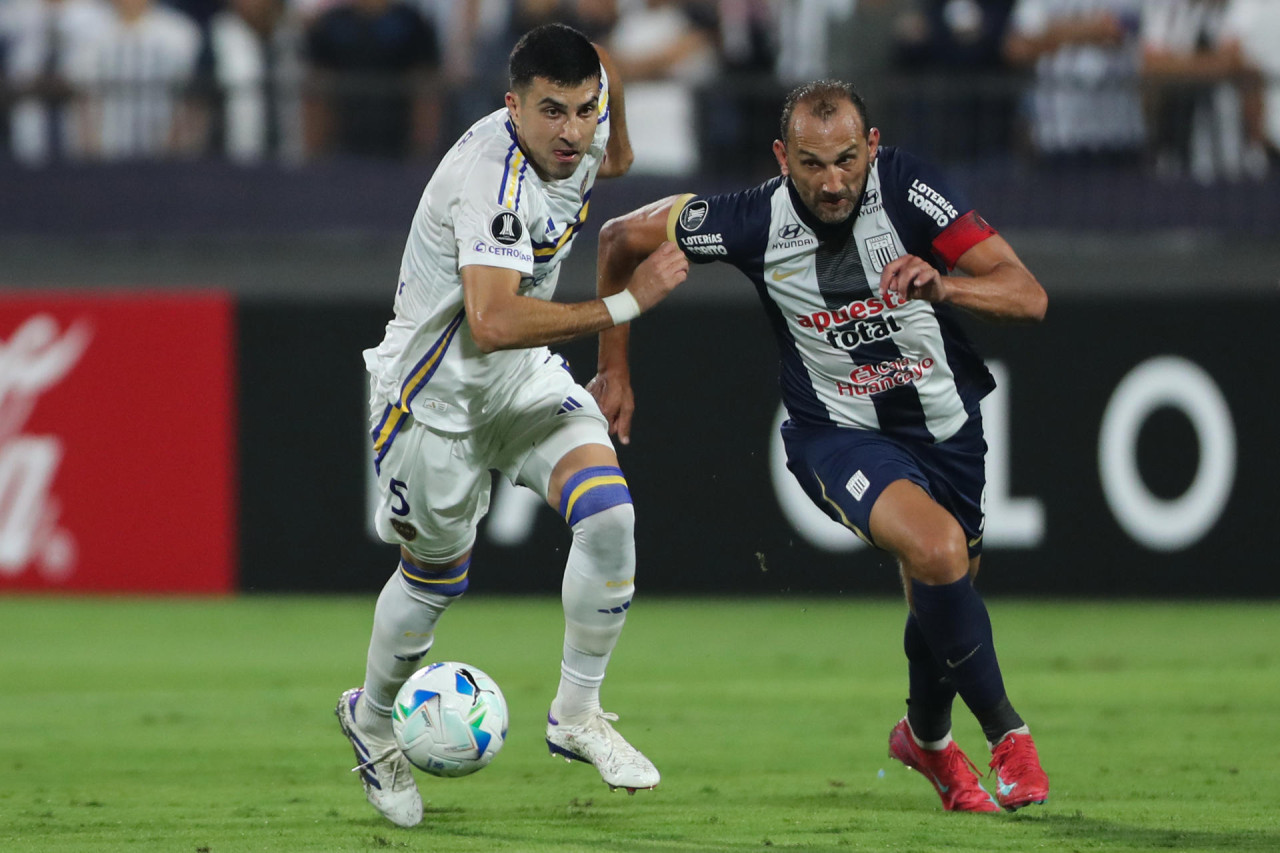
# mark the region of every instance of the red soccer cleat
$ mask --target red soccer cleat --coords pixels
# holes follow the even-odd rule
[[[1011,732],[1003,737],[993,750],[993,758],[989,766],[996,770],[997,790],[997,801],[1005,810],[1014,811],[1027,805],[1046,803],[1049,791],[1049,781],[1039,762],[1037,751],[1032,738],[1029,734]]]
[[[990,794],[983,789],[976,768],[954,741],[941,750],[925,750],[917,744],[905,716],[892,730],[889,740],[889,754],[909,768],[919,771],[929,779],[942,799],[944,809],[948,811],[983,812],[999,812],[1000,807]]]

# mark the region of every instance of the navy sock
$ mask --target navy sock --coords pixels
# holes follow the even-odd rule
[[[990,620],[986,607],[968,577],[949,584],[930,586],[913,579],[911,585],[914,610],[923,636],[965,703],[977,718],[989,740],[996,740],[1007,731],[1023,724],[1021,720],[1008,702],[994,646]]]
[[[956,692],[955,687],[933,655],[915,614],[909,612],[904,632],[904,648],[909,664],[909,693],[907,717],[913,732],[921,741],[939,741],[951,731],[951,708]]]

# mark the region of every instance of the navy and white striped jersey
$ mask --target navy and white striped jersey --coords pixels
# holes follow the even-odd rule
[[[792,420],[801,425],[833,425],[873,430],[893,436],[936,442],[954,436],[995,382],[958,324],[954,307],[920,300],[883,299],[879,292],[880,273],[891,260],[906,253],[924,258],[945,274],[966,250],[996,233],[937,170],[905,151],[882,145],[870,171],[858,212],[844,223],[829,225],[817,220],[803,204],[787,178],[779,177],[746,191],[716,195],[683,197],[672,207],[667,233],[693,262],[725,261],[739,268],[753,282],[771,322],[780,351],[782,397]]]

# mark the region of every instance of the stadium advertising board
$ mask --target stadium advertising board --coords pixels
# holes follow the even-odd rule
[[[234,318],[230,299],[221,294],[96,293],[8,292],[0,300],[0,590],[143,593],[224,593],[235,588],[235,493]]]
[[[1272,448],[1273,405],[1253,368],[1280,317],[1280,300],[1242,297],[1211,300],[1057,299],[1039,326],[966,325],[1000,384],[983,403],[988,452],[987,523],[981,585],[987,591],[1017,594],[1184,597],[1280,595],[1280,577],[1269,568],[1280,537],[1274,494],[1280,463]],[[733,594],[805,592],[898,594],[896,571],[889,560],[813,509],[786,471],[775,429],[780,418],[775,344],[758,306],[673,303],[635,325],[632,346],[638,407],[631,445],[618,451],[636,503],[640,589],[653,592]],[[327,464],[263,453],[245,465],[246,501],[278,512],[269,528],[265,512],[245,512],[245,583],[263,589],[377,589],[395,566],[395,550],[372,540],[368,530],[365,382],[357,352],[380,338],[385,308],[292,311],[266,305],[245,312],[245,358],[267,358],[270,343],[284,336],[326,385],[257,386],[245,414],[245,445],[272,447],[285,437],[270,413],[282,395],[327,396],[332,416],[307,431],[308,455]],[[490,515],[477,543],[470,584],[473,591],[555,593],[570,540],[561,521],[530,492],[496,479]],[[595,361],[593,341],[562,347],[579,381],[589,380]],[[279,483],[305,483],[299,494],[324,494],[324,500],[285,505]],[[312,531],[285,546],[272,537],[281,528]]]

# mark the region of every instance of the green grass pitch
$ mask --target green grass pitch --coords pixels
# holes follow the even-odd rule
[[[374,598],[245,597],[225,600],[0,598],[0,851],[65,851],[520,851],[570,853],[793,850],[1012,851],[1280,850],[1280,603],[990,602],[1010,697],[1032,726],[1053,787],[1049,803],[1010,815],[946,814],[926,780],[886,758],[886,735],[904,709],[905,667],[900,647],[903,604],[885,600],[784,598],[740,600],[638,598],[604,690],[605,707],[621,714],[619,728],[662,769],[661,787],[632,796],[607,791],[592,768],[550,759],[541,731],[557,675],[561,628],[558,600],[472,595],[446,614],[433,658],[465,660],[487,670],[504,688],[512,713],[509,741],[491,766],[458,780],[418,779],[428,805],[424,824],[408,831],[385,822],[365,803],[331,710],[340,691],[360,681]],[[980,766],[989,758],[971,715],[957,706],[955,737]]]

